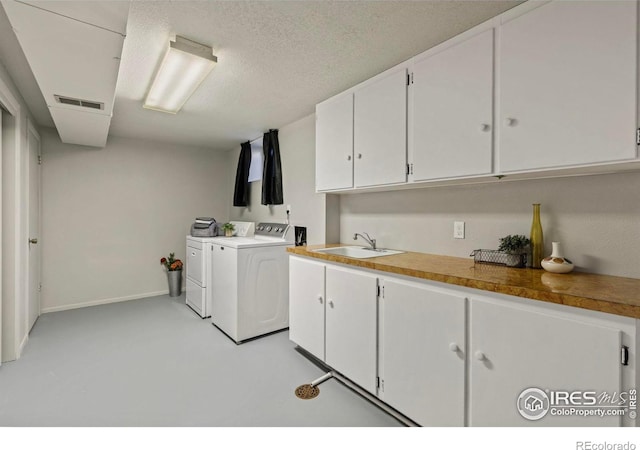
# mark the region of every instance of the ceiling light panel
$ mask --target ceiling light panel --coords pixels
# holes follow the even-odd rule
[[[178,112],[212,70],[217,62],[217,58],[212,54],[212,48],[181,37],[176,35],[176,40],[171,42],[151,86],[143,106],[146,108],[174,114]]]

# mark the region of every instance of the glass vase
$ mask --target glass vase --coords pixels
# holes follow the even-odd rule
[[[541,263],[543,256],[544,249],[543,232],[540,219],[540,204],[533,204],[533,218],[530,235],[531,257],[531,268],[542,268]]]

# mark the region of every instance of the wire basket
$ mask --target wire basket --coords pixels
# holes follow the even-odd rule
[[[474,264],[476,263],[498,265],[516,268],[522,268],[526,267],[527,261],[527,253],[512,254],[496,250],[478,249],[474,251],[469,255],[474,257]]]

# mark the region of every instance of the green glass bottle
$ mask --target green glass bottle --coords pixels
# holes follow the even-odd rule
[[[533,204],[533,219],[530,236],[531,256],[532,257],[531,264],[531,268],[541,268],[541,262],[543,258],[544,249],[543,234],[540,218],[540,204]]]

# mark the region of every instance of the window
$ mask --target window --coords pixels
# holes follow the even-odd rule
[[[264,159],[262,137],[251,142],[251,163],[248,178],[248,182],[261,181],[263,173],[263,161]]]

